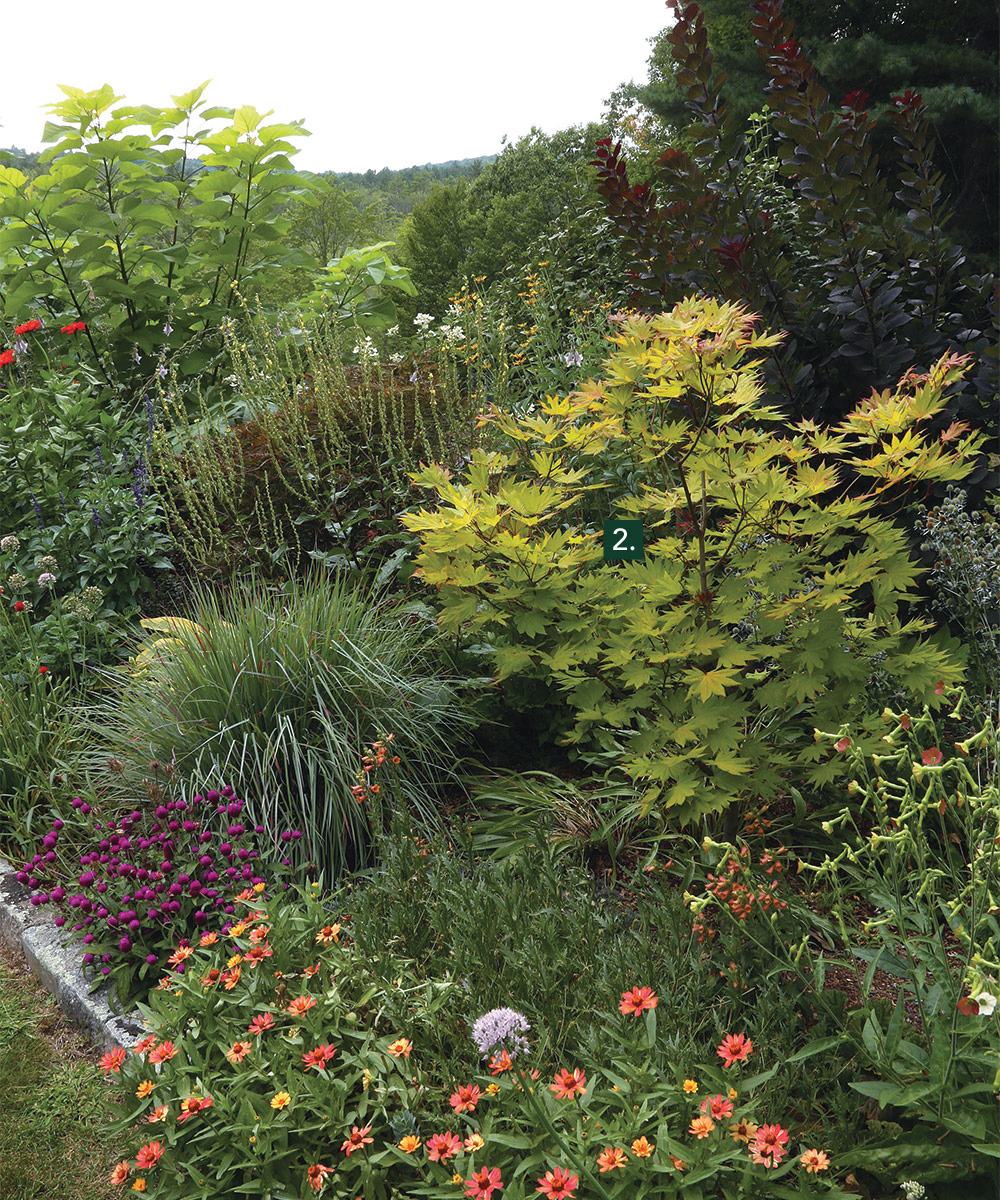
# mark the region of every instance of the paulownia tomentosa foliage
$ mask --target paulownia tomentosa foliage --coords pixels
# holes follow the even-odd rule
[[[438,464],[414,476],[437,493],[438,505],[402,519],[421,539],[418,573],[439,590],[440,622],[452,631],[477,631],[492,643],[498,679],[529,675],[562,692],[574,719],[568,738],[593,763],[613,764],[644,787],[646,801],[682,824],[746,798],[772,796],[788,778],[819,783],[835,778],[838,767],[812,733],[864,717],[865,687],[876,668],[920,703],[936,704],[935,685],[960,678],[962,667],[946,646],[927,637],[929,622],[899,616],[900,602],[914,597],[919,568],[909,559],[904,531],[873,509],[880,496],[967,475],[983,438],[956,424],[939,436],[926,433],[966,367],[966,359],[946,355],[926,374],[907,373],[893,390],[874,392],[833,429],[804,420],[791,430],[780,412],[764,405],[761,363],[781,336],[754,332],[755,318],[738,305],[691,297],[664,314],[624,318],[601,377],[566,397],[547,397],[534,413],[518,417],[494,409],[489,415],[510,448],[477,449],[462,481]],[[601,561],[604,518],[642,519],[646,556],[639,562]]]

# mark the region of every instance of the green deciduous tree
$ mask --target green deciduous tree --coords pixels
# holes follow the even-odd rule
[[[44,173],[30,180],[14,168],[0,166],[0,266],[4,315],[14,323],[33,315],[79,323],[99,375],[123,394],[136,390],[168,357],[182,373],[193,374],[214,363],[221,348],[218,325],[234,304],[235,292],[277,264],[310,263],[310,256],[283,244],[289,221],[278,208],[306,184],[292,170],[293,138],[306,134],[300,123],[271,123],[253,107],[208,108],[202,100],[205,84],[173,99],[171,108],[115,107],[119,99],[109,85],[91,93],[64,87],[65,99],[52,106],[53,120],[45,127]]]

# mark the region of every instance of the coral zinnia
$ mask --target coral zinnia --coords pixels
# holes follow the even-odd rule
[[[649,986],[640,987],[636,986],[629,991],[623,993],[619,1007],[622,1014],[640,1015],[644,1011],[648,1009],[655,1009],[658,1003],[658,998]]]
[[[734,1035],[726,1034],[717,1049],[717,1053],[723,1060],[723,1068],[729,1068],[737,1062],[742,1062],[747,1060],[753,1048],[753,1043],[742,1033]]]
[[[554,1170],[547,1171],[543,1177],[539,1177],[536,1192],[543,1194],[551,1200],[562,1200],[567,1197],[573,1196],[579,1184],[579,1176],[569,1174],[558,1166]]]
[[[586,1094],[586,1079],[585,1072],[579,1067],[571,1071],[564,1069],[559,1070],[554,1077],[554,1082],[549,1089],[559,1098],[572,1098],[577,1092],[581,1095]]]

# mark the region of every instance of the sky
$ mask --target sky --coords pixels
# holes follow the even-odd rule
[[[167,3],[121,0],[52,0],[44,6],[47,35],[7,48],[0,71],[0,145],[40,150],[47,106],[62,98],[60,84],[91,91],[109,83],[127,104],[169,105],[170,99],[212,79],[204,98],[213,105],[274,110],[274,122],[302,120],[312,136],[298,140],[297,167],[311,171],[379,170],[499,153],[504,135],[512,142],[535,126],[547,133],[599,118],[607,98],[623,81],[645,81],[650,39],[671,21],[665,0],[375,0],[246,0],[241,4],[209,0],[171,0]]]

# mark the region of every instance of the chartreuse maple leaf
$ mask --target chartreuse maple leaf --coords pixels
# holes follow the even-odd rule
[[[631,316],[621,325],[601,377],[566,397],[547,397],[539,414],[490,416],[506,440],[505,450],[476,451],[462,481],[431,467],[421,477],[437,496],[436,507],[403,518],[422,539],[417,568],[426,583],[439,586],[440,622],[450,629],[486,627],[495,646],[498,678],[523,673],[564,698],[573,719],[566,740],[602,766],[612,761],[644,790],[644,801],[684,823],[742,798],[771,795],[796,771],[800,779],[831,773],[811,737],[813,725],[836,726],[857,710],[874,663],[934,705],[935,681],[955,679],[960,669],[944,648],[922,640],[921,625],[900,626],[897,613],[919,578],[900,530],[871,511],[875,490],[967,474],[979,443],[956,429],[945,443],[925,435],[925,422],[939,411],[942,391],[961,376],[960,360],[941,360],[926,377],[906,376],[895,392],[870,398],[833,432],[804,421],[790,435],[763,402],[760,357],[779,338],[756,333],[746,310],[713,300],[690,298],[664,314]],[[647,553],[641,562],[603,562],[598,537],[603,513],[642,519]],[[842,478],[865,467],[874,490],[866,495],[842,495]]]

